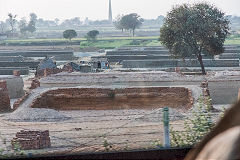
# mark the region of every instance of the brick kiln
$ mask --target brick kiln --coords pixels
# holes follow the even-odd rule
[[[17,144],[18,144],[20,148],[20,149],[25,150],[33,150],[47,148],[51,147],[51,144],[49,135],[49,131],[48,130],[44,131],[35,131],[21,130],[21,131],[16,133],[16,137],[11,140],[12,148],[14,148],[16,143]]]

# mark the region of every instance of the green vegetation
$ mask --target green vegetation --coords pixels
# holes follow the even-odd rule
[[[153,40],[137,40],[133,39],[131,40],[125,39],[127,40],[105,40],[89,41],[83,41],[80,43],[80,47],[83,48],[90,47],[94,47],[102,49],[113,49],[117,47],[126,46],[149,46],[150,42],[151,44]]]
[[[104,138],[103,144],[103,148],[104,147],[106,152],[108,152],[112,147],[106,138]]]
[[[225,45],[240,45],[240,38],[236,38],[232,39],[228,39],[225,41]]]
[[[6,137],[5,139],[1,134],[0,132],[0,140],[2,144],[0,145],[4,148],[0,148],[0,159],[5,159],[15,157],[21,158],[20,157],[26,156],[26,153],[22,150],[21,149],[20,144],[18,143],[12,143],[13,147],[13,149],[10,145],[9,147],[6,141]]]
[[[71,30],[66,30],[63,32],[63,36],[65,39],[69,39],[70,43],[72,39],[73,38],[77,37],[77,34],[75,30],[69,29]]]
[[[210,103],[210,99],[207,99],[207,105],[204,101],[202,96],[199,100],[198,105],[196,110],[192,111],[192,115],[194,116],[187,118],[184,122],[184,130],[182,131],[174,131],[174,129],[172,127],[170,132],[171,136],[171,146],[174,147],[186,147],[192,146],[199,142],[212,128],[214,125],[213,119],[213,115],[210,109],[211,107]]]
[[[100,34],[98,30],[91,30],[93,31],[89,31],[85,37],[86,37],[88,41],[95,41],[98,35]]]
[[[105,38],[98,38],[97,40],[88,42],[85,38],[77,38],[73,39],[71,44],[74,45],[80,45],[80,48],[95,47],[101,49],[112,49],[117,47],[126,46],[159,46],[162,44],[158,41],[158,37],[109,37]],[[61,38],[63,39],[17,39],[5,40],[0,42],[0,45],[19,46],[43,46],[66,45],[69,41],[66,39]],[[230,37],[225,41],[225,45],[240,45],[240,38],[234,38]]]
[[[198,60],[201,66],[202,74],[206,76],[206,73],[202,58],[202,54],[206,53],[211,56],[218,55],[224,52],[224,42],[229,34],[230,27],[229,24],[230,23],[223,12],[219,9],[213,5],[210,5],[206,3],[197,3],[193,5],[189,4],[184,4],[173,8],[168,14],[162,27],[160,31],[160,40],[164,46],[166,46],[170,51],[170,53],[176,57],[181,58],[192,57],[192,56]]]
[[[118,16],[117,19],[114,23],[116,29],[119,29],[123,31],[123,29],[127,30],[131,32],[133,37],[135,36],[135,30],[141,26],[144,20],[140,17],[141,16],[135,13],[132,13],[127,15],[122,16]]]

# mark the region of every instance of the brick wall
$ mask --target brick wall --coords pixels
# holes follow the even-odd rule
[[[15,146],[15,144],[18,144],[20,148],[20,149],[25,150],[33,150],[38,149],[49,148],[51,145],[49,134],[49,132],[48,130],[44,131],[35,131],[21,130],[21,131],[16,133],[16,137],[13,138],[11,142],[13,149]]]
[[[50,69],[49,68],[42,70],[38,70],[36,74],[36,77],[45,77],[50,75],[59,73],[63,71],[63,70],[58,68]]]
[[[0,112],[4,112],[9,111],[11,110],[10,101],[9,95],[8,92],[7,85],[6,81],[0,81]]]
[[[33,79],[31,85],[32,86],[28,89],[34,89],[40,87],[40,84],[39,79]]]
[[[15,110],[28,98],[30,93],[25,93],[25,95],[17,100],[13,105],[13,110]]]
[[[187,109],[191,108],[193,104],[193,100],[191,91],[186,88],[180,87],[151,87],[147,88],[137,88],[115,89],[86,88],[71,88],[52,90],[44,93],[34,100],[31,107],[36,108],[50,108],[60,110],[99,110],[132,109],[148,109],[165,107],[166,106],[174,108],[182,107]]]

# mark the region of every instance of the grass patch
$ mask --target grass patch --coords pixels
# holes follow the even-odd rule
[[[240,39],[238,38],[234,38],[236,39],[228,39],[225,41],[225,45],[240,45]]]
[[[93,47],[99,48],[102,49],[112,49],[117,47],[126,46],[148,46],[149,43],[152,43],[153,40],[147,39],[119,39],[99,40],[99,39],[95,41],[82,41],[80,44],[80,48]]]
[[[154,36],[156,37],[111,37],[99,38],[95,41],[94,42],[88,41],[84,38],[76,38],[72,40],[72,44],[75,45],[80,45],[80,48],[95,47],[95,48],[104,49],[112,49],[117,47],[126,46],[161,46],[161,44],[158,40],[159,36]],[[65,39],[61,38],[57,39],[13,39],[5,40],[0,42],[0,45],[19,46],[49,46],[68,45],[69,41]],[[230,37],[225,41],[225,45],[240,45],[240,38],[234,38]]]

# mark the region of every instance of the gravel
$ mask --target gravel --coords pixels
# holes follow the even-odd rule
[[[70,117],[66,116],[55,110],[49,109],[31,108],[25,108],[24,110],[22,109],[17,110],[14,112],[10,114],[3,119],[5,119],[9,121],[20,122],[49,122],[62,121],[70,119]]]
[[[9,121],[26,122],[50,122],[61,121],[66,120],[71,118],[67,116],[66,116],[61,113],[57,111],[52,109],[36,108],[30,108],[30,106],[33,100],[34,99],[42,92],[46,91],[48,89],[43,89],[39,88],[32,91],[28,98],[20,105],[18,109],[11,113],[5,116],[4,119]]]

